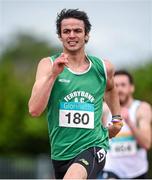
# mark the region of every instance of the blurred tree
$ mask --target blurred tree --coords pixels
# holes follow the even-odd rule
[[[151,76],[152,72],[152,60],[150,61],[149,62],[149,63],[141,67],[137,67],[137,69],[135,69],[132,73],[134,77],[135,83],[135,97],[139,98],[148,102],[151,104],[152,104],[152,80]]]
[[[48,137],[46,116],[43,115],[39,118],[33,118],[29,116],[28,109],[28,100],[30,96],[32,86],[33,86],[36,69],[38,63],[41,58],[49,56],[59,51],[59,48],[51,46],[46,42],[27,34],[20,34],[11,41],[3,52],[0,58],[0,121],[0,155],[20,154],[24,153],[29,154],[45,153],[49,153],[49,142]]]

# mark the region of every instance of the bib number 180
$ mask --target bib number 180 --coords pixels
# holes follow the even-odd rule
[[[68,119],[68,124],[72,123],[70,122],[73,121],[73,123],[78,124],[83,123],[81,124],[87,125],[89,122],[89,115],[86,113],[81,114],[77,112],[78,113],[71,114],[69,111],[69,113],[65,115]]]
[[[79,128],[94,129],[94,107],[93,105],[88,103],[84,103],[68,102],[62,102],[60,103],[59,116],[59,125],[60,127],[75,128]]]
[[[94,127],[94,112],[78,111],[80,112],[76,111],[70,111],[60,110],[59,119],[59,126],[64,127],[82,128],[93,129]]]

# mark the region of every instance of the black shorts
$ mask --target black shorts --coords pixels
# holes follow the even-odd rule
[[[86,169],[87,173],[87,178],[90,179],[95,179],[98,175],[100,171],[104,168],[106,158],[106,154],[105,150],[99,147],[92,147],[80,153],[79,155],[72,159],[68,160],[60,161],[56,160],[52,160],[53,165],[55,173],[56,180],[57,179],[63,179],[64,176],[70,166],[74,163],[78,163],[80,164]]]

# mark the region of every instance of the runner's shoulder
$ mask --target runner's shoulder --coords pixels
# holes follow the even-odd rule
[[[50,58],[51,57],[45,57],[41,59],[38,64],[38,68],[39,67],[45,68],[43,67],[48,68],[50,69],[51,66],[52,68],[52,62]]]
[[[113,76],[113,75],[115,71],[114,65],[112,64],[110,60],[104,59],[104,61],[107,73],[107,76],[111,76],[109,77]]]
[[[45,57],[47,58],[43,58],[39,61],[37,69],[37,74],[36,72],[37,76],[36,74],[36,79],[40,79],[38,78],[41,77],[49,73],[50,73],[50,72],[52,69],[52,63],[49,57]]]
[[[152,110],[151,107],[151,106],[148,102],[144,101],[141,101],[141,103],[139,107],[140,108],[138,109],[143,111],[144,109],[148,110]]]
[[[39,62],[39,64],[46,64],[51,63],[51,58],[49,57],[46,57],[42,58]]]
[[[142,101],[137,111],[138,118],[139,117],[146,116],[150,117],[151,116],[152,118],[152,108],[150,104],[148,102]]]

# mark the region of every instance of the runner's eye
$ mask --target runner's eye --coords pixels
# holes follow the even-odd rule
[[[82,31],[82,29],[75,29],[74,32],[77,33],[81,33]]]
[[[64,29],[63,32],[65,34],[69,34],[71,31],[68,29]]]

